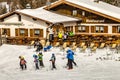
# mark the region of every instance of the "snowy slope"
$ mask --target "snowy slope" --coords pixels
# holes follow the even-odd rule
[[[106,49],[98,50],[97,49],[97,53],[92,56],[86,56],[88,55],[88,51],[85,53],[76,52],[75,58],[75,62],[77,62],[78,66],[79,67],[75,67],[74,65],[74,69],[70,70],[68,70],[65,68],[62,67],[67,63],[67,59],[61,59],[65,56],[63,56],[63,51],[59,51],[61,50],[57,48],[55,48],[48,52],[45,52],[43,53],[44,57],[44,62],[45,68],[43,68],[39,70],[35,70],[35,67],[33,61],[33,54],[37,54],[36,53],[34,48],[28,49],[28,46],[7,45],[5,45],[7,44],[5,44],[0,47],[0,80],[120,80],[119,77],[120,79],[119,73],[120,75],[120,63],[119,61],[111,60],[107,60],[99,61],[101,60],[96,60],[97,57],[102,55],[106,53]],[[24,56],[27,61],[27,70],[22,71],[19,67],[19,60],[18,56],[21,56],[19,55],[24,55]],[[56,59],[57,58],[56,62],[57,70],[50,70],[50,65],[51,67],[49,60],[53,51],[56,55]]]

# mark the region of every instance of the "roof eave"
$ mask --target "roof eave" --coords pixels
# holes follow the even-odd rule
[[[16,11],[16,13],[24,15],[30,17],[40,20],[44,21],[51,24],[52,22],[45,20],[42,19],[34,16],[32,16],[28,14],[22,13],[23,12]]]

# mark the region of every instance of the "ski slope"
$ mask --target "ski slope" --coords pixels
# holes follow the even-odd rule
[[[73,57],[75,57],[75,62],[77,63],[78,67],[73,66],[75,67],[71,70],[67,70],[67,69],[63,67],[66,65],[67,61],[67,59],[62,59],[64,58],[66,53],[62,51],[58,48],[54,48],[47,52],[43,52],[43,59],[45,67],[39,70],[35,70],[35,68],[33,60],[33,54],[37,54],[34,48],[28,49],[28,46],[14,45],[9,45],[5,44],[0,47],[0,80],[120,80],[120,61],[110,60],[96,60],[96,58],[104,54],[106,54],[106,49],[103,49],[97,50],[96,54],[92,55],[93,56],[88,56],[89,52],[90,51],[86,51],[86,53],[81,53],[78,51],[74,54],[77,54]],[[23,55],[25,58],[27,62],[27,70],[23,70],[23,72],[19,67],[19,58],[17,58],[21,55]],[[57,70],[51,70],[51,65],[49,61],[50,58],[52,53],[55,53],[56,57],[56,64]]]

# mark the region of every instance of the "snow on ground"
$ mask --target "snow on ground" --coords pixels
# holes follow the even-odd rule
[[[96,53],[93,54],[95,55],[89,56],[88,57],[89,52],[89,48],[87,52],[85,53],[81,53],[77,51],[75,56],[75,61],[78,65],[78,67],[75,67],[74,65],[74,69],[70,70],[68,70],[62,66],[65,66],[67,62],[67,59],[63,59],[65,52],[64,52],[58,48],[54,48],[47,52],[43,52],[44,58],[43,57],[44,61],[45,68],[43,68],[39,70],[35,70],[35,68],[33,60],[33,54],[37,54],[36,53],[34,48],[28,49],[28,46],[16,45],[9,45],[5,44],[0,47],[0,80],[120,80],[120,75],[119,77],[120,71],[120,62],[118,61],[113,60],[115,59],[109,60],[97,60],[95,59],[101,56],[106,54],[106,51],[109,52],[105,49],[98,49]],[[27,62],[27,70],[22,71],[19,67],[19,58],[17,58],[21,55],[23,55],[25,58]],[[56,62],[57,70],[50,70],[51,65],[49,61],[50,58],[52,53],[55,53],[56,55]],[[119,55],[118,53],[117,55]]]

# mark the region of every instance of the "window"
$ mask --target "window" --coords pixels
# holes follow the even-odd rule
[[[120,33],[120,26],[118,26],[118,33]]]
[[[7,34],[7,29],[3,29],[2,34],[3,35]]]
[[[82,16],[85,16],[85,11],[82,11]]]
[[[73,10],[73,14],[72,12],[73,16],[75,16],[77,15],[77,10]]]
[[[25,34],[25,30],[24,29],[20,29],[20,35],[24,35]]]
[[[96,33],[103,33],[104,31],[104,27],[102,26],[96,26]]]
[[[72,27],[71,26],[67,26],[69,27],[66,27],[66,31],[69,31],[67,32],[72,31]]]
[[[104,27],[100,27],[100,32],[104,32]]]
[[[96,32],[99,32],[99,27],[96,27]]]
[[[38,29],[34,31],[34,35],[40,35],[40,29],[39,31]]]
[[[78,31],[81,32],[86,32],[86,27],[84,26],[78,26]]]
[[[5,35],[10,36],[10,29],[8,28],[2,28],[2,35]]]

